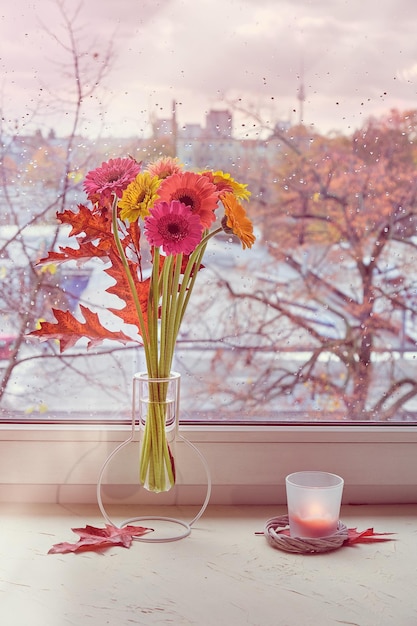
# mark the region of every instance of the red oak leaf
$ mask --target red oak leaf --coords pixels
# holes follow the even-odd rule
[[[153,529],[140,526],[136,526],[128,525],[122,528],[119,528],[106,523],[105,528],[98,528],[93,526],[87,525],[83,528],[73,528],[72,531],[80,536],[79,540],[75,543],[63,542],[54,545],[47,553],[50,554],[91,551],[99,551],[112,546],[121,546],[129,548],[135,536],[140,536],[152,531]]]
[[[363,531],[358,531],[357,528],[348,528],[348,537],[343,543],[344,547],[345,546],[353,545],[359,543],[372,543],[390,541],[394,540],[389,536],[396,533],[375,533],[373,528],[369,528]],[[278,534],[284,535],[290,537],[290,533],[289,528],[284,528],[280,530],[275,529]],[[256,533],[263,536],[264,532]]]
[[[350,545],[358,543],[368,543],[381,542],[393,540],[392,538],[386,536],[396,534],[394,533],[375,533],[373,528],[369,528],[363,531],[359,531],[355,528],[348,528],[348,539],[343,543],[346,545]]]
[[[133,340],[122,332],[114,332],[109,330],[101,325],[98,315],[81,304],[80,309],[85,319],[85,323],[78,320],[68,311],[62,311],[55,309],[51,309],[57,321],[56,323],[46,322],[41,322],[41,328],[32,332],[28,335],[43,338],[44,340],[53,338],[59,340],[61,353],[74,345],[80,337],[85,337],[89,339],[87,349],[98,345],[105,339],[115,340],[123,343],[127,343]]]

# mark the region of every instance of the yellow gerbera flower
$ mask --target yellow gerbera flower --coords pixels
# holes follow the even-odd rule
[[[133,222],[145,217],[149,215],[150,210],[158,196],[157,191],[161,182],[157,176],[153,176],[148,172],[142,172],[137,175],[124,191],[121,199],[117,205],[121,210],[120,215],[121,219]]]
[[[227,192],[221,195],[221,200],[225,210],[225,215],[222,221],[222,225],[225,232],[233,233],[235,235],[239,238],[242,244],[242,248],[251,248],[256,239],[253,233],[253,228],[251,220],[247,216],[243,206],[239,203],[234,194],[230,192]]]
[[[251,193],[247,188],[248,184],[242,184],[233,179],[231,175],[222,171],[218,171],[214,172],[202,172],[206,175],[210,175],[211,181],[217,186],[219,193],[229,191],[233,193],[238,199],[243,200],[249,200]]]

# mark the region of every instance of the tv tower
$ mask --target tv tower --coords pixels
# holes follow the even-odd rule
[[[178,129],[177,120],[177,110],[176,106],[177,104],[175,100],[175,98],[172,102],[172,139],[174,156],[176,156],[177,150]]]
[[[297,98],[299,102],[299,125],[303,125],[304,119],[304,104],[305,98],[304,75],[304,66],[302,62],[301,69],[299,77],[299,86],[297,90]]]

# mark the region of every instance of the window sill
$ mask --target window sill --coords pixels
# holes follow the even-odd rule
[[[212,483],[212,502],[220,504],[236,503],[255,504],[285,503],[285,475],[304,469],[330,471],[340,475],[345,479],[344,503],[411,503],[417,501],[416,477],[417,473],[417,426],[344,425],[340,426],[316,425],[294,426],[228,426],[181,426],[180,433],[201,451],[209,465]],[[129,436],[131,428],[122,426],[14,425],[0,426],[0,501],[95,502],[98,475],[103,464],[115,447]],[[167,494],[149,494],[137,486],[137,440],[119,451],[107,468],[103,480],[103,496],[111,502],[150,502],[156,496],[160,503],[196,504],[204,499],[207,481],[203,465],[194,450],[181,441],[177,442],[177,487]]]
[[[342,507],[341,519],[348,527],[363,530],[372,527],[378,532],[393,532],[395,541],[346,547],[321,555],[296,555],[273,549],[260,535],[267,519],[285,513],[284,509],[276,507],[210,506],[186,540],[156,545],[134,542],[128,551],[120,547],[111,548],[102,556],[92,553],[45,556],[53,544],[64,541],[74,542],[78,537],[69,529],[90,524],[101,527],[105,524],[96,507],[47,505],[4,505],[0,506],[0,522],[2,530],[2,614],[8,624],[29,624],[33,626],[68,623],[100,626],[107,621],[113,624],[255,624],[264,626],[312,624],[410,625],[416,623],[415,572],[417,545],[415,538],[416,506],[406,505],[395,507]],[[168,515],[190,521],[196,513],[194,507],[170,507]],[[111,516],[118,522],[138,513],[133,507],[112,507]],[[166,515],[165,507],[153,508],[144,507],[139,514]]]

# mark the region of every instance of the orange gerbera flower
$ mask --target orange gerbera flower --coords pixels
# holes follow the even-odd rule
[[[191,172],[182,172],[173,175],[163,180],[158,190],[159,201],[170,203],[175,200],[190,207],[193,213],[198,215],[204,229],[208,229],[215,220],[215,216],[214,212],[217,207],[218,199],[218,193],[215,185],[209,181],[207,177]]]
[[[256,239],[253,233],[253,228],[251,220],[247,216],[243,207],[238,201],[233,193],[229,192],[222,194],[221,198],[225,211],[225,215],[222,221],[222,225],[225,232],[233,233],[235,235],[239,238],[242,244],[242,248],[251,248]]]

